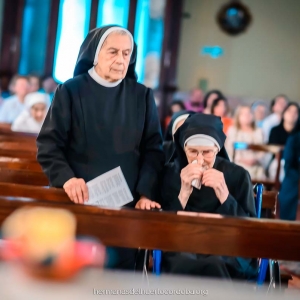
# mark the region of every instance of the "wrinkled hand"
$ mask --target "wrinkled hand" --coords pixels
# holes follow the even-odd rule
[[[181,188],[180,193],[178,197],[183,207],[184,208],[193,190],[192,183],[193,179],[197,179],[201,180],[204,171],[202,166],[198,164],[191,164],[193,163],[189,164],[184,168],[181,171],[180,178],[181,176]]]
[[[229,193],[228,188],[225,181],[223,173],[215,169],[211,169],[204,171],[202,179],[202,184],[209,187],[213,188],[217,197],[221,203],[222,204],[225,202],[228,197]]]
[[[160,204],[149,199],[144,196],[142,196],[138,202],[137,202],[135,207],[136,209],[147,210],[151,210],[153,208],[161,208],[161,206]]]
[[[84,202],[88,200],[89,196],[88,193],[88,189],[86,184],[84,180],[82,179],[76,178],[74,177],[67,181],[63,186],[63,187],[65,191],[69,197],[72,202],[79,204],[84,204]]]

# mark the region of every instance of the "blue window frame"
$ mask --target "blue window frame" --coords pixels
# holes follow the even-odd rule
[[[21,46],[19,66],[19,73],[25,75],[29,73],[35,73],[40,75],[44,74],[46,51],[47,47],[48,27],[50,15],[50,10],[51,0],[26,0],[24,7],[22,30],[21,39]]]
[[[98,11],[97,23],[97,27],[100,27],[104,25],[116,24],[126,28],[128,23],[130,0],[99,0]]]
[[[80,47],[89,30],[90,13],[91,5],[91,0],[61,0],[59,10],[57,34],[54,63],[54,69],[53,76],[58,82],[63,82],[73,77],[73,73],[75,66]]]

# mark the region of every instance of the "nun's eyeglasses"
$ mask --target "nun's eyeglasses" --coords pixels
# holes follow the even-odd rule
[[[203,150],[199,151],[195,149],[186,149],[186,153],[190,158],[194,158],[198,157],[201,152],[201,155],[205,158],[212,158],[216,153],[216,151],[212,149],[207,150]]]

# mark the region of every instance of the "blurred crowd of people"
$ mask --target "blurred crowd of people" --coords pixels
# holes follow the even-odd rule
[[[223,130],[227,137],[225,147],[231,160],[235,163],[245,168],[249,173],[252,179],[259,180],[275,180],[278,163],[273,154],[250,150],[242,145],[261,145],[265,144],[282,146],[285,149],[282,154],[282,159],[280,163],[280,172],[281,190],[279,198],[282,209],[280,213],[282,219],[295,220],[298,201],[298,188],[299,172],[298,151],[296,145],[300,136],[300,108],[298,102],[292,102],[285,94],[277,95],[269,104],[264,101],[257,101],[251,104],[240,104],[234,109],[230,108],[227,98],[220,90],[211,90],[205,94],[199,89],[193,89],[190,93],[187,99],[173,101],[170,105],[170,114],[166,120],[167,127],[165,137],[165,147],[166,159],[170,161],[173,151],[169,145],[171,140],[177,129],[178,119],[181,122],[191,114],[197,113],[212,114],[220,117],[223,123]],[[284,164],[287,159],[288,163]]]
[[[17,74],[11,79],[9,86],[9,92],[1,92],[1,83],[0,86],[0,123],[6,123],[11,124],[11,129],[14,131],[19,131],[33,133],[39,133],[57,86],[57,84],[52,77],[47,77],[42,80],[39,76],[33,75],[24,76]]]

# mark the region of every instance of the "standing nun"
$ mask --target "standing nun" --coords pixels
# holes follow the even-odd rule
[[[256,217],[252,184],[249,174],[245,169],[230,162],[224,148],[225,136],[223,132],[223,125],[220,118],[212,115],[196,114],[189,117],[177,131],[174,137],[175,141],[176,155],[175,159],[165,167],[161,188],[162,206],[163,210],[211,213],[231,216]],[[257,272],[257,260],[229,257],[184,253],[172,253],[168,252],[163,254],[163,271],[171,273],[209,276],[227,278],[253,279]]]
[[[137,82],[135,68],[137,49],[130,32],[124,28],[113,25],[95,29],[89,33],[81,46],[74,72],[73,78],[58,86],[53,101],[37,139],[38,153],[37,158],[48,178],[52,187],[63,187],[71,200],[76,203],[84,203],[88,198],[87,182],[104,173],[120,166],[134,198],[133,202],[128,206],[144,209],[161,206],[155,202],[156,196],[157,176],[163,165],[164,159],[161,130],[152,90]]]

